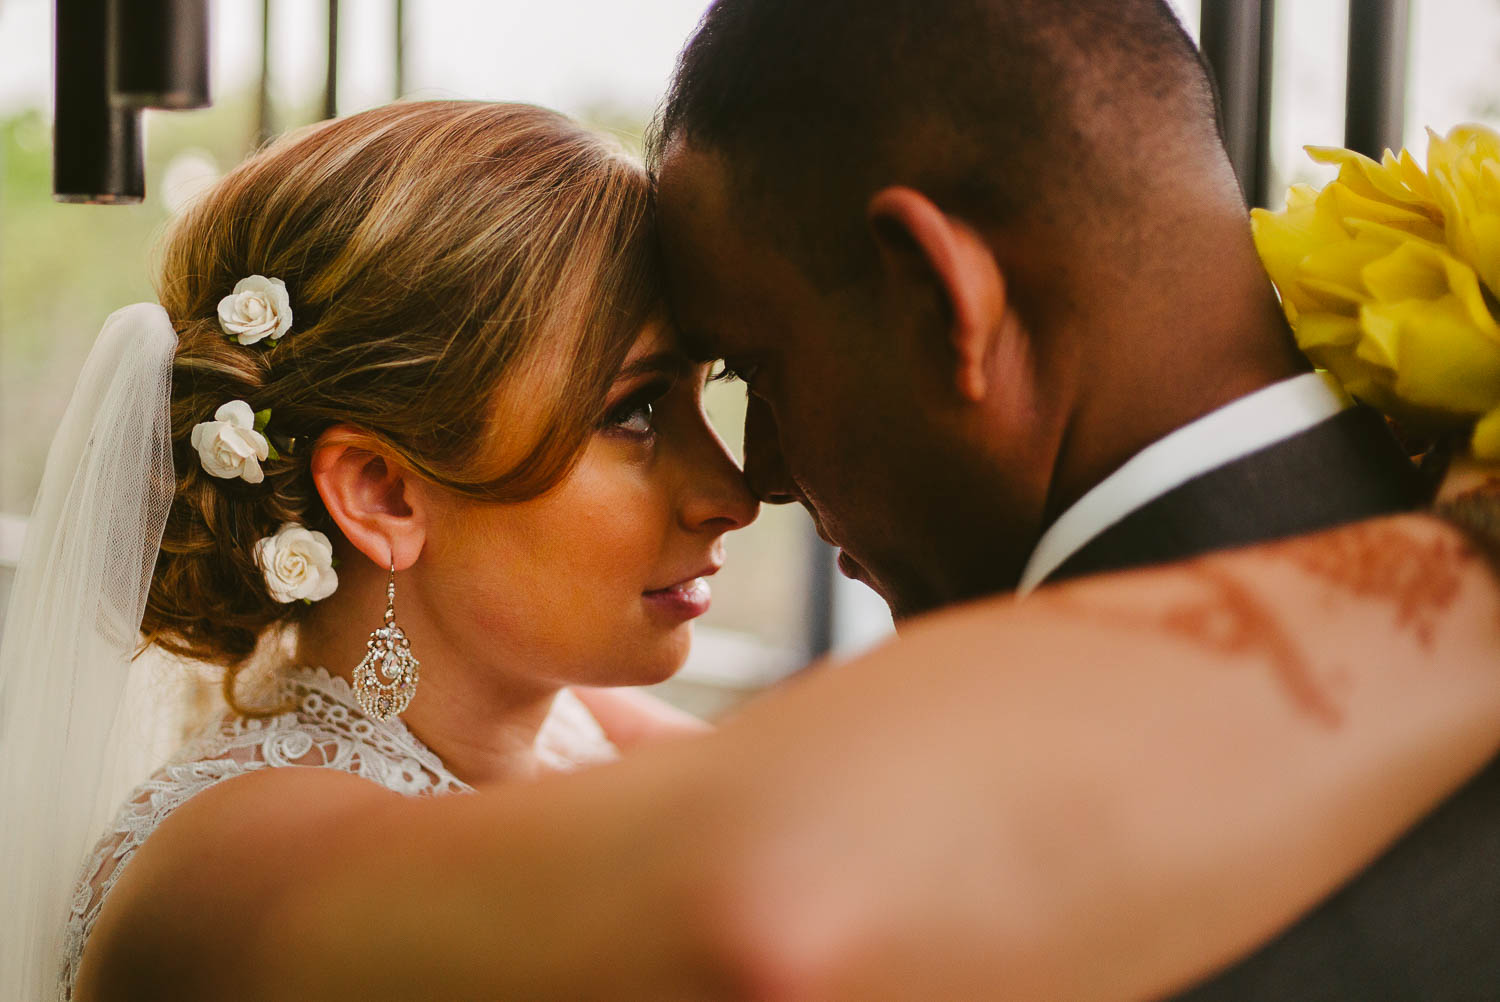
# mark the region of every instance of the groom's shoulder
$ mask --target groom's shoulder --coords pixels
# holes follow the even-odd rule
[[[1208,471],[1164,493],[1118,521],[1072,555],[1053,577],[1058,579],[1190,558],[1207,552],[1325,530],[1346,523],[1410,510],[1421,504],[1425,494],[1423,479],[1379,413],[1358,405],[1345,410],[1297,434]]]

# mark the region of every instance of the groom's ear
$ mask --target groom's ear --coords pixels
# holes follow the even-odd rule
[[[975,403],[982,401],[989,390],[989,367],[1004,320],[1006,307],[1004,276],[989,245],[969,224],[944,212],[923,194],[909,187],[893,186],[878,191],[867,204],[867,215],[884,267],[892,272],[933,282],[947,306],[948,339],[956,360],[955,387],[964,398]]]
[[[311,472],[316,488],[335,524],[352,545],[384,570],[392,559],[398,571],[414,564],[424,545],[428,512],[425,484],[417,480],[371,435],[350,425],[335,425],[321,435],[312,453]]]

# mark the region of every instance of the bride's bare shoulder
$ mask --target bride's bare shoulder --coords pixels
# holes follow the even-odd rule
[[[379,817],[409,800],[359,776],[333,769],[294,767],[256,770],[222,782],[190,798],[163,821],[138,848],[104,902],[81,959],[74,1002],[143,998],[212,998],[255,997],[253,986],[270,966],[256,945],[279,911],[296,907],[299,893],[315,884],[314,874],[353,837],[370,837],[381,828]]]

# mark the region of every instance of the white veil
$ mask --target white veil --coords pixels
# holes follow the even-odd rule
[[[56,997],[61,945],[73,885],[88,851],[118,804],[149,771],[147,729],[125,698],[150,582],[174,491],[169,411],[171,372],[177,337],[165,310],[154,304],[135,304],[109,316],[88,358],[49,454],[0,638],[0,861],[0,999],[31,1000]]]

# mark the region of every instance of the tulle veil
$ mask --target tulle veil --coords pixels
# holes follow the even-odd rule
[[[169,406],[176,333],[164,309],[144,302],[118,310],[107,319],[85,364],[48,457],[0,635],[0,848],[0,999],[44,1000],[58,996],[62,937],[74,881],[92,843],[128,791],[151,771],[153,738],[143,661],[135,658],[149,585],[174,491]]]

